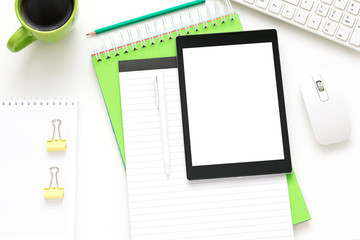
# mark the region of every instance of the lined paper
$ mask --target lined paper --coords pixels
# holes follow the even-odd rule
[[[132,240],[193,240],[204,239],[208,240],[247,239],[293,239],[293,233],[287,184],[285,175],[188,181],[186,175],[179,90],[177,69],[167,69],[165,70],[151,70],[120,73],[120,83],[127,172],[131,232]],[[170,154],[170,178],[166,176],[164,168],[160,118],[160,114],[157,106],[155,85],[154,81],[156,75],[162,75],[165,80],[165,86],[167,105],[168,134]],[[210,152],[216,145],[215,140],[213,146],[208,146]]]

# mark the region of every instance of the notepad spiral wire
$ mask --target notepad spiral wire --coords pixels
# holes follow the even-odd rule
[[[95,57],[98,62],[111,58],[111,51],[115,57],[120,55],[129,53],[149,46],[163,43],[165,41],[173,39],[177,36],[182,35],[182,31],[185,30],[185,34],[190,34],[192,26],[196,32],[218,25],[217,20],[220,19],[221,24],[226,24],[226,17],[229,16],[229,21],[233,21],[235,13],[229,0],[214,0],[216,1],[208,2],[201,6],[183,10],[178,12],[149,20],[139,24],[135,24],[129,27],[118,29],[105,34],[94,37],[95,42],[92,57]]]
[[[45,105],[43,106],[52,105],[74,105],[79,102],[78,101],[74,99],[70,98],[0,98],[0,104],[3,105],[20,105],[18,106],[25,105],[34,105],[32,106],[39,105]]]

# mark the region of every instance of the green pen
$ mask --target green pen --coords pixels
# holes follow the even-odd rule
[[[89,36],[93,36],[109,31],[126,26],[143,21],[163,15],[173,12],[177,11],[190,7],[205,3],[205,0],[197,0],[173,7],[156,12],[139,17],[122,22],[115,24],[102,28],[95,30],[85,35]]]

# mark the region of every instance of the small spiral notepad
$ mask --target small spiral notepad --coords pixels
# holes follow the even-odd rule
[[[32,100],[22,99],[13,100],[9,99],[0,99],[0,175],[0,240],[18,240],[22,239],[41,240],[73,240],[75,235],[75,193],[77,146],[77,122],[78,102],[71,100],[47,99]],[[66,151],[48,152],[47,147],[47,141],[52,139],[53,131],[52,119],[61,119],[61,137],[66,140]],[[51,176],[49,169],[55,166],[59,169],[57,176],[59,186],[64,189],[64,198],[44,199],[44,188],[49,187]],[[56,188],[56,180],[54,175],[53,184]],[[55,138],[59,138],[56,131]]]

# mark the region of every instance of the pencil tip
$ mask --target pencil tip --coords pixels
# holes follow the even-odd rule
[[[96,32],[94,31],[91,32],[86,34],[86,36],[95,36],[96,34]]]

